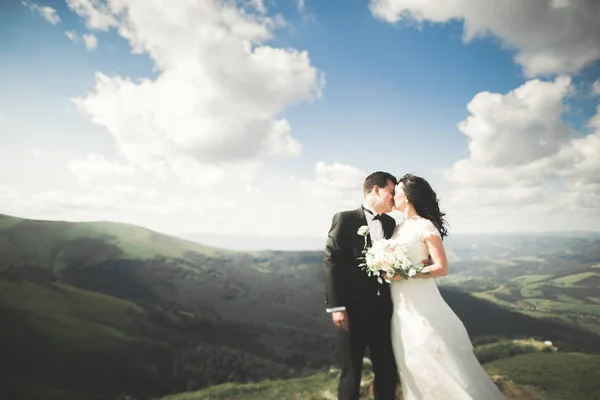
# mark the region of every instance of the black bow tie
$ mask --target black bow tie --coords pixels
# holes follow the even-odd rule
[[[373,216],[373,220],[381,220],[382,218],[382,214],[375,215],[372,211],[368,209],[364,208],[363,207],[364,211],[365,211],[374,216]]]

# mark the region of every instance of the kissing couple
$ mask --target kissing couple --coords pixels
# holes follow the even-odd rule
[[[390,173],[378,171],[368,176],[363,184],[364,202],[358,209],[336,213],[333,217],[324,253],[323,265],[325,274],[326,306],[338,330],[341,361],[341,374],[338,387],[338,400],[359,400],[364,351],[369,349],[374,375],[374,394],[376,400],[395,400],[396,381],[400,378],[404,400],[488,400],[505,399],[480,365],[473,352],[473,347],[464,325],[441,296],[434,279],[447,275],[448,263],[442,240],[447,234],[446,222],[438,204],[437,195],[425,179],[409,174],[398,180]],[[364,250],[380,239],[401,240],[406,247],[411,264],[424,263],[424,267],[414,276],[406,278],[396,275],[386,281],[369,275],[361,266]],[[404,214],[404,221],[398,224],[388,213],[394,208]]]

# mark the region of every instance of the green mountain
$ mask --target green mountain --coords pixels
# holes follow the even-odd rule
[[[334,329],[323,307],[321,252],[235,252],[201,245],[129,225],[105,222],[73,223],[29,220],[0,215],[0,324],[10,328],[0,330],[0,362],[3,373],[0,379],[0,398],[113,399],[132,395],[139,400],[199,389],[226,382],[254,382],[266,379],[310,379],[335,364]],[[600,337],[592,332],[560,320],[543,319],[517,312],[457,290],[443,289],[443,295],[465,324],[473,339],[481,345],[509,338],[534,338],[553,341],[560,350],[572,352],[600,353]],[[487,355],[489,361],[506,358]]]

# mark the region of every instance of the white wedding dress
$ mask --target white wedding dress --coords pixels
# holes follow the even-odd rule
[[[442,297],[433,278],[392,281],[391,292],[394,308],[391,332],[393,349],[401,380],[404,400],[486,400],[505,399],[483,369],[473,353],[473,346],[463,324]],[[396,226],[392,239],[400,239],[407,243],[412,263],[418,263],[429,256],[424,240],[429,235],[441,235],[429,219],[409,219]]]

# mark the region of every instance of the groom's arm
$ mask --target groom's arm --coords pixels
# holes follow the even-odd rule
[[[342,311],[345,310],[345,302],[346,298],[345,293],[345,274],[343,250],[340,247],[344,241],[343,236],[347,222],[342,213],[337,213],[333,217],[324,252],[323,265],[325,276],[326,302],[328,312]]]

